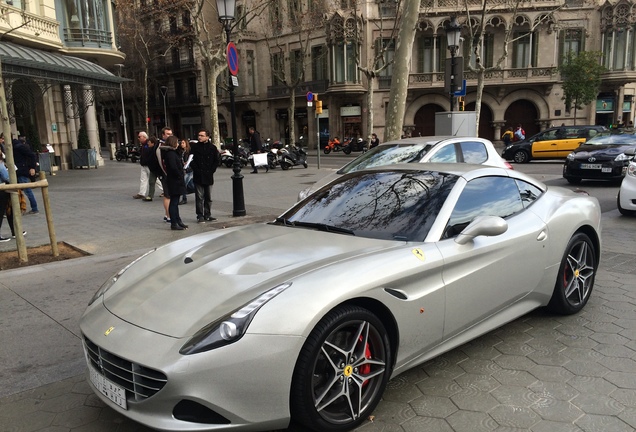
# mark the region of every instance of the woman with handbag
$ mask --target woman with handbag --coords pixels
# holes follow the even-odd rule
[[[192,182],[193,172],[192,174],[192,169],[189,165],[188,160],[191,151],[189,142],[185,139],[181,139],[177,152],[180,154],[184,167],[184,178],[186,186],[186,193],[182,195],[182,197],[178,204],[180,205],[187,204],[188,184]]]

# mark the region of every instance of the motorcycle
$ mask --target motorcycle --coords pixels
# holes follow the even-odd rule
[[[292,167],[298,165],[303,165],[304,169],[308,167],[307,161],[307,154],[305,150],[300,147],[295,145],[291,145],[287,144],[282,148],[278,152],[278,161],[280,165],[283,170],[287,170]]]
[[[275,144],[279,142],[277,141],[272,145],[270,137],[269,139],[268,137],[263,145],[263,150],[267,152],[268,166],[271,169],[275,169],[278,164],[278,154],[279,148],[277,148]]]
[[[341,143],[340,142],[337,137],[329,140],[328,143],[323,150],[324,154],[328,154],[333,151],[334,152],[336,152],[343,151],[345,146]]]
[[[220,163],[224,165],[228,168],[232,168],[234,163],[234,156],[233,152],[229,149],[227,145],[222,145],[222,151],[220,157]],[[245,167],[248,163],[249,152],[239,143],[238,146],[238,154],[239,160],[241,167]]]
[[[364,153],[368,150],[368,146],[366,141],[361,138],[359,138],[356,140],[352,138],[344,143],[343,152],[348,155],[353,151],[360,151]]]
[[[120,145],[119,149],[115,152],[115,159],[118,161],[126,160],[130,158],[133,163],[136,163],[140,158],[140,152],[139,148],[131,143],[125,145]]]

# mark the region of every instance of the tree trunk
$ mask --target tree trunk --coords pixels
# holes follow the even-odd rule
[[[400,139],[403,129],[408,87],[411,60],[417,23],[419,16],[420,1],[408,1],[404,10],[402,25],[398,36],[392,80],[391,85],[385,130],[384,142],[392,140]]]
[[[485,82],[485,69],[482,67],[480,67],[477,73],[477,85],[475,106],[476,124],[475,136],[479,136],[479,128],[480,120],[481,104]]]
[[[289,127],[289,144],[295,144],[295,120],[294,118],[295,106],[296,86],[292,87],[289,87],[289,93],[290,91],[289,98],[288,117]]]
[[[367,131],[366,138],[368,145],[370,145],[371,135],[373,133],[374,117],[374,106],[373,102],[374,94],[374,89],[373,87],[374,81],[373,77],[367,75],[368,84],[367,101]]]

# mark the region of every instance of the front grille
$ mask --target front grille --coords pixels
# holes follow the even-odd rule
[[[84,336],[84,344],[88,357],[88,361],[92,364],[93,368],[106,378],[125,389],[127,400],[142,401],[152,396],[164,387],[167,382],[167,377],[163,373],[126,360],[107,351],[101,348]]]

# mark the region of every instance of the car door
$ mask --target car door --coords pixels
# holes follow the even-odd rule
[[[534,141],[532,144],[532,159],[543,159],[556,158],[558,153],[559,141],[561,141],[561,135],[557,135],[557,129],[550,129],[536,136]]]
[[[558,151],[557,156],[560,158],[566,158],[573,150],[577,148],[583,143],[587,140],[587,129],[583,128],[571,127],[565,127],[565,135],[564,139],[558,141],[557,148]]]
[[[542,279],[545,267],[544,250],[547,240],[547,230],[544,222],[532,212],[523,210],[542,193],[536,187],[530,194],[526,188],[520,194],[518,182],[510,177],[492,177],[477,178],[469,182],[460,195],[448,222],[445,238],[437,243],[444,260],[443,276],[446,294],[446,312],[444,328],[444,340],[449,338],[480,322],[504,308],[523,298],[535,289]],[[509,225],[507,231],[501,235],[489,237],[480,236],[461,246],[454,241],[455,236],[474,218],[483,215],[503,216]]]

